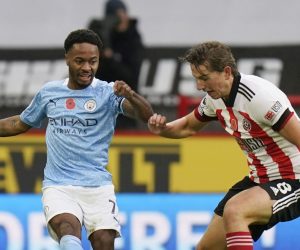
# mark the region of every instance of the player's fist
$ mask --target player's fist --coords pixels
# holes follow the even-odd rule
[[[166,120],[167,120],[165,116],[155,113],[149,118],[148,123],[148,127],[151,132],[155,134],[160,134],[166,127]]]
[[[113,86],[113,87],[115,94],[119,96],[122,96],[128,99],[132,98],[134,93],[135,93],[128,84],[127,84],[123,81],[116,80]]]

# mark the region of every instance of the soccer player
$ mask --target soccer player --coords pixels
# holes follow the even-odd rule
[[[261,235],[263,231],[272,227],[279,222],[292,220],[300,216],[300,179],[300,123],[297,115],[286,95],[273,84],[266,80],[254,75],[246,75],[238,72],[235,60],[229,47],[217,41],[213,41],[200,44],[188,50],[182,60],[189,63],[193,77],[196,79],[196,88],[207,92],[198,107],[185,116],[170,122],[166,122],[166,117],[160,114],[155,114],[148,120],[148,127],[152,133],[169,138],[185,138],[195,134],[211,121],[218,120],[226,131],[234,137],[247,157],[249,169],[249,175],[234,185],[228,192],[215,209],[215,214],[204,235],[198,244],[197,250],[202,250],[206,249],[215,250],[227,249],[232,250],[253,250],[253,240],[256,241]]]
[[[36,95],[29,106],[19,115],[0,120],[0,136],[11,136],[26,132],[32,127],[39,127],[44,119],[48,120],[46,133],[47,153],[47,161],[44,172],[42,203],[50,235],[59,242],[60,248],[66,250],[82,250],[81,237],[82,224],[86,228],[89,239],[94,250],[109,250],[114,249],[114,239],[120,235],[120,225],[118,219],[118,209],[111,175],[106,168],[108,161],[108,150],[113,134],[117,116],[121,113],[133,118],[137,118],[146,123],[153,112],[149,103],[134,91],[124,81],[117,81],[109,83],[97,79],[93,76],[97,70],[102,50],[102,41],[92,30],[80,29],[70,33],[64,42],[65,58],[69,71],[69,78],[46,83]]]

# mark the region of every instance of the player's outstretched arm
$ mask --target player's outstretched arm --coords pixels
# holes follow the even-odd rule
[[[116,95],[125,97],[126,99],[123,103],[123,108],[125,115],[130,117],[133,118],[141,120],[147,124],[148,120],[153,113],[152,107],[151,106],[149,102],[143,97],[130,88],[130,86],[123,81],[116,81],[114,85],[114,90]]]
[[[4,137],[13,136],[25,132],[31,128],[32,127],[26,124],[27,123],[22,122],[19,115],[15,115],[17,116],[13,116],[6,118],[0,120],[0,137]]]
[[[148,125],[149,130],[154,134],[159,135],[163,137],[176,139],[189,137],[195,134],[200,130],[207,124],[202,122],[201,122],[195,118],[194,113],[195,112],[191,112],[191,113],[185,116],[170,122],[167,122],[167,120],[165,116],[158,114],[154,114],[149,118]]]
[[[300,148],[300,123],[296,115],[293,115],[286,123],[282,129],[278,132],[289,141],[294,144],[299,148]]]

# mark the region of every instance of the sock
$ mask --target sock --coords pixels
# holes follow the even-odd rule
[[[61,250],[83,250],[82,244],[80,239],[72,235],[66,235],[62,237],[59,244]]]
[[[253,241],[250,232],[232,232],[226,234],[227,248],[229,250],[253,250]]]

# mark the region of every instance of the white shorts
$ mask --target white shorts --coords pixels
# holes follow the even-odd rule
[[[44,188],[43,191],[42,202],[49,233],[54,240],[58,241],[58,238],[56,234],[52,229],[49,222],[54,216],[64,213],[70,213],[77,217],[80,222],[86,229],[88,238],[93,232],[102,229],[111,229],[117,232],[117,237],[120,237],[120,227],[118,215],[118,207],[116,202],[116,198],[113,185],[108,185],[94,188],[90,187],[68,186],[53,186]]]

